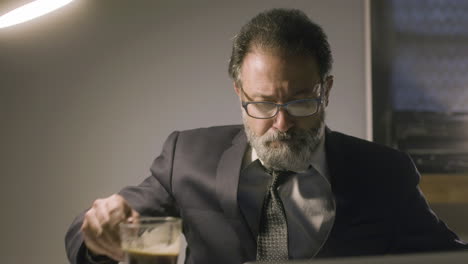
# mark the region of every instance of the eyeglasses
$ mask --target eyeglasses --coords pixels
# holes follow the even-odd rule
[[[279,104],[271,102],[265,101],[261,101],[257,102],[253,101],[242,101],[242,106],[250,117],[258,119],[267,119],[272,118],[278,114],[280,108],[284,108],[288,113],[290,115],[294,117],[306,117],[311,116],[317,113],[322,102],[322,91],[319,98],[307,99],[303,99],[291,101],[283,104]],[[242,92],[245,93],[241,87]]]

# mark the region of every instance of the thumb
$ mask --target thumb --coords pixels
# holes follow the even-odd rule
[[[127,218],[127,222],[132,223],[138,222],[140,216],[138,212],[132,209],[131,210],[130,216]]]

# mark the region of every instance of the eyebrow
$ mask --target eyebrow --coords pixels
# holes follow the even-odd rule
[[[241,89],[242,93],[247,100],[252,101],[256,98],[261,98],[267,100],[273,98],[273,96],[267,96],[256,93],[255,92],[249,95],[249,93],[248,95],[242,87]]]
[[[253,92],[253,94],[249,95],[245,92],[243,88],[241,88],[242,91],[246,99],[250,101],[254,101],[255,99],[259,99],[262,101],[275,101],[276,99],[276,97],[272,95],[264,95]],[[301,89],[297,91],[291,96],[292,98],[296,97],[300,95],[306,95],[309,93],[308,88],[301,88]],[[321,83],[316,83],[312,92],[310,93],[313,94],[316,90],[316,85]]]
[[[253,99],[271,100],[275,100],[276,99],[275,96],[271,95],[265,95],[257,94],[253,94],[251,97]],[[247,96],[249,97],[251,96]]]
[[[243,93],[246,95],[247,99],[254,99],[259,98],[263,100],[275,100],[276,98],[275,96],[271,95],[264,95],[256,93],[253,93],[253,94],[249,96],[250,95],[245,94],[245,92]],[[308,89],[302,89],[298,91],[291,95],[291,97],[295,97],[301,95],[306,95],[310,92],[306,90]],[[313,93],[312,91],[311,93]]]
[[[308,89],[303,89],[301,90],[300,90],[294,93],[293,96],[302,95],[308,94],[310,92],[306,90]]]

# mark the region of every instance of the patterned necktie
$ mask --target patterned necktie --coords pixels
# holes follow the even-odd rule
[[[259,232],[257,239],[257,261],[277,261],[288,260],[288,242],[287,225],[285,213],[282,203],[277,190],[279,178],[286,176],[278,172],[272,172],[272,182],[268,191],[265,196],[260,223]]]

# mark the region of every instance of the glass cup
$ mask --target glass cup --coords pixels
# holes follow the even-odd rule
[[[136,223],[120,223],[120,235],[122,248],[125,253],[125,263],[132,264],[176,264],[179,255],[181,238],[181,219],[172,217],[141,217]]]

